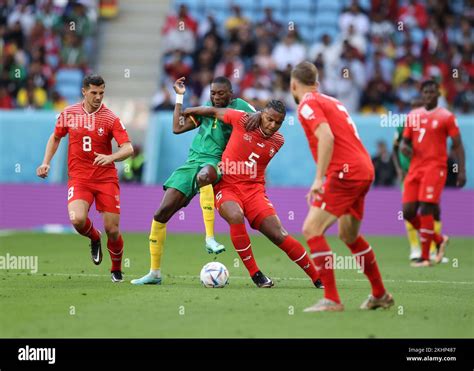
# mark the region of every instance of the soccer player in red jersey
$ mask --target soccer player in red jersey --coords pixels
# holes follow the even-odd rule
[[[431,266],[429,253],[431,242],[434,241],[438,247],[438,252],[435,260],[438,264],[442,260],[449,238],[434,232],[434,217],[446,181],[447,171],[447,137],[452,138],[452,147],[458,162],[457,186],[462,187],[466,183],[465,160],[464,148],[454,114],[443,108],[437,106],[440,93],[438,85],[435,81],[429,80],[422,83],[421,92],[423,107],[412,110],[408,115],[400,149],[406,156],[411,157],[410,168],[404,181],[403,200],[403,211],[404,217],[419,232],[422,249],[421,258],[411,264],[415,267],[427,267]]]
[[[183,114],[187,116],[194,115],[213,116],[227,124],[232,125],[233,129],[229,141],[223,154],[220,169],[223,174],[221,181],[214,186],[216,206],[221,216],[229,223],[231,239],[236,250],[247,269],[254,283],[259,287],[273,287],[273,281],[261,272],[254,258],[250,240],[244,222],[245,217],[253,228],[258,230],[288,255],[290,259],[300,266],[310,278],[315,286],[319,288],[322,284],[318,279],[318,274],[304,247],[285,230],[265,192],[265,169],[272,158],[280,149],[284,143],[284,137],[278,131],[284,120],[287,110],[282,102],[272,99],[266,106],[259,119],[260,126],[254,130],[247,132],[246,127],[251,116],[242,111],[227,108],[205,107],[195,107],[186,109]]]
[[[67,107],[58,117],[54,132],[50,137],[47,143],[43,162],[37,169],[37,175],[42,178],[47,178],[50,167],[50,163],[59,145],[62,138],[69,134],[68,158],[68,210],[71,223],[78,232],[91,240],[91,253],[94,264],[99,265],[102,259],[100,232],[93,225],[88,216],[89,208],[95,200],[97,210],[102,213],[105,229],[108,239],[107,245],[112,262],[111,277],[113,282],[123,282],[121,267],[123,251],[123,240],[119,230],[120,208],[119,187],[117,171],[114,165],[114,161],[122,161],[133,154],[133,148],[125,128],[119,118],[102,103],[105,89],[105,83],[102,77],[97,75],[89,75],[84,78],[82,87],[83,101]],[[112,139],[115,139],[119,147],[118,151],[112,153]]]
[[[325,297],[313,306],[305,309],[306,312],[321,311],[340,311],[344,309],[337,290],[333,268],[333,254],[324,236],[325,231],[338,220],[339,237],[349,248],[372,285],[372,292],[368,299],[361,305],[361,309],[375,309],[379,307],[388,308],[394,304],[393,296],[385,290],[373,250],[359,232],[364,210],[364,200],[374,178],[374,171],[371,159],[359,138],[355,125],[344,106],[337,99],[318,93],[318,72],[316,67],[308,62],[302,62],[292,70],[290,84],[292,94],[298,106],[298,117],[306,134],[313,157],[317,164],[317,173],[307,197],[311,206],[303,226],[303,232],[325,289]]]

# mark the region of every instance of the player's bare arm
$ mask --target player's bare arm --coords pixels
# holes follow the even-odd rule
[[[392,158],[399,180],[402,180],[405,174],[404,173],[400,163],[398,155],[399,155],[400,148],[400,144],[401,140],[400,141],[400,136],[397,136],[394,141],[393,145],[392,154]]]
[[[134,151],[131,142],[127,142],[122,144],[116,152],[109,155],[102,154],[95,152],[94,153],[96,156],[93,165],[104,166],[115,162],[119,162],[124,160],[133,155]]]
[[[456,159],[458,166],[457,183],[455,184],[459,187],[463,187],[466,183],[465,157],[465,153],[464,148],[461,137],[460,135],[452,138],[452,148],[455,154]]]
[[[179,102],[177,98],[173,115],[173,134],[180,134],[198,128],[199,124],[194,117],[190,116],[182,116],[182,103]],[[184,95],[186,90],[184,83],[185,77],[181,77],[174,83],[173,87],[177,95],[180,96]]]
[[[308,203],[312,203],[313,199],[317,193],[323,193],[323,182],[324,176],[330,163],[332,157],[334,145],[334,136],[332,132],[328,123],[321,123],[315,131],[314,133],[318,140],[318,159],[317,172],[316,177],[307,196]]]
[[[403,138],[400,145],[400,150],[403,154],[409,158],[413,157],[412,156],[412,148],[411,141],[405,138]]]
[[[50,167],[50,163],[53,157],[56,152],[62,138],[56,137],[53,132],[48,140],[46,147],[45,152],[44,158],[42,164],[37,168],[36,172],[38,176],[42,178],[47,178]]]
[[[190,117],[195,116],[197,115],[202,116],[214,117],[223,122],[225,114],[227,110],[226,108],[222,108],[203,106],[198,106],[196,107],[192,107],[188,108],[183,111],[183,115],[186,117]]]

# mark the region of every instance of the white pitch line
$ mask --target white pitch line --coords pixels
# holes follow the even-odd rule
[[[474,281],[454,281],[432,280],[433,281],[425,280],[384,280],[384,282],[395,283],[404,283],[427,284],[450,284],[469,285],[473,285]],[[44,273],[48,276],[61,276],[96,277],[109,277],[109,275],[103,274],[75,273],[51,273],[45,272],[32,274],[27,272],[15,272],[11,271],[8,273],[15,274],[38,276],[42,276]],[[309,278],[291,277],[272,277],[272,279],[286,281],[284,280],[297,281],[307,281]],[[199,276],[183,275],[169,275],[168,277],[172,278],[193,279],[199,279]],[[340,278],[336,281],[347,282],[367,282],[367,279],[342,279]],[[243,279],[247,280],[251,277],[245,276],[231,276],[230,279]]]

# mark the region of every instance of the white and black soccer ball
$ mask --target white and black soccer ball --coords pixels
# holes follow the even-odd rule
[[[205,287],[212,288],[221,288],[228,284],[229,274],[228,270],[222,263],[216,262],[212,262],[205,264],[200,273],[200,278],[201,282]]]

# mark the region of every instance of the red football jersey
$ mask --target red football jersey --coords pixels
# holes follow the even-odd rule
[[[334,147],[332,157],[326,173],[326,177],[331,177],[336,176],[341,179],[366,180],[372,180],[374,177],[374,169],[369,155],[362,143],[358,135],[356,127],[344,106],[335,98],[315,92],[305,94],[302,100],[298,106],[298,118],[302,125],[308,140],[311,151],[315,161],[318,162],[317,156],[318,148],[318,140],[314,132],[321,123],[328,123],[334,136]]]
[[[220,168],[223,173],[223,182],[230,183],[248,183],[246,182],[265,184],[265,171],[268,164],[273,157],[280,149],[284,143],[284,138],[278,131],[270,137],[265,137],[263,133],[259,128],[250,132],[246,132],[245,124],[248,119],[249,115],[243,111],[227,109],[223,122],[233,126],[232,133],[222,157]]]
[[[117,171],[113,163],[105,166],[92,165],[96,156],[94,152],[107,155],[112,154],[112,139],[114,137],[119,146],[126,142],[130,141],[125,128],[118,117],[109,109],[103,103],[96,112],[90,114],[86,112],[81,102],[67,107],[58,117],[54,133],[56,137],[61,138],[69,134],[68,159],[68,171],[69,179],[80,180],[91,182],[103,182],[118,181]]]
[[[411,141],[413,152],[409,170],[414,170],[439,166],[447,167],[447,137],[452,138],[461,135],[454,115],[445,108],[438,107],[428,112],[424,107],[420,107],[411,111],[408,115],[406,125],[403,132],[403,137]]]

